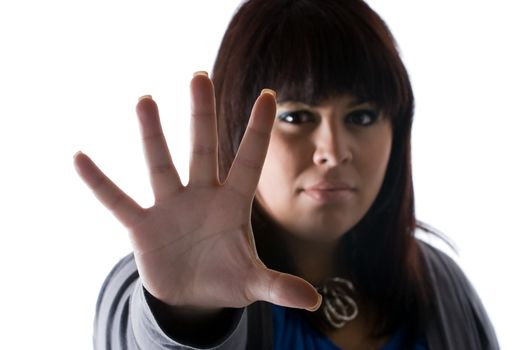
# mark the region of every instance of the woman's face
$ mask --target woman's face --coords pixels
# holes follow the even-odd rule
[[[298,101],[286,101],[277,104],[277,116],[272,132],[270,144],[256,193],[256,199],[269,215],[290,234],[304,239],[325,242],[337,240],[363,217],[371,206],[379,191],[384,178],[390,154],[392,139],[391,122],[383,117],[372,103],[355,101],[349,94],[326,99],[319,105],[312,106]]]

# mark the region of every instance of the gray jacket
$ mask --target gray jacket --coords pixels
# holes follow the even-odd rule
[[[228,319],[229,327],[224,335],[205,345],[193,346],[188,342],[182,344],[173,339],[165,333],[154,316],[148,294],[142,287],[132,253],[120,261],[110,273],[103,285],[97,302],[94,329],[94,345],[96,350],[123,349],[218,349],[222,350],[239,349],[272,349],[272,320],[270,307],[267,303],[257,302],[243,309],[234,309]],[[499,348],[493,327],[477,294],[460,268],[448,255],[425,243],[420,242],[422,255],[435,296],[436,313],[426,328],[426,337],[430,350],[494,350]]]

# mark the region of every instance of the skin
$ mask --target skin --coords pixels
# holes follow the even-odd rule
[[[350,94],[332,97],[315,106],[296,101],[285,101],[277,104],[276,121],[273,126],[268,150],[257,188],[256,198],[267,213],[283,230],[288,252],[292,255],[302,277],[315,284],[333,275],[333,252],[341,236],[358,223],[370,208],[378,194],[384,178],[391,150],[392,140],[391,123],[379,113],[373,104],[356,101]],[[373,326],[374,305],[369,305],[363,300],[356,299],[361,308],[358,317],[342,328],[326,333],[332,342],[343,349],[377,349],[387,342],[387,337],[379,339],[368,337]]]
[[[128,230],[141,282],[151,295],[161,301],[175,321],[165,326],[184,323],[194,325],[196,329],[224,307],[243,307],[259,300],[288,307],[316,310],[322,301],[316,290],[307,280],[312,281],[307,262],[318,256],[330,257],[331,247],[346,230],[356,224],[368,209],[379,190],[385,171],[391,144],[390,124],[381,118],[368,126],[346,125],[344,115],[363,107],[372,109],[373,105],[353,106],[349,96],[331,99],[318,106],[304,106],[314,118],[298,127],[279,121],[274,124],[275,116],[297,108],[297,103],[283,103],[277,108],[273,91],[263,91],[254,104],[247,129],[225,183],[219,183],[217,167],[217,133],[213,84],[205,73],[200,72],[193,77],[190,88],[192,101],[192,153],[189,170],[189,183],[184,186],[172,161],[162,129],[157,106],[151,96],[141,98],[136,107],[155,203],[150,208],[142,208],[103,173],[88,156],[79,151],[74,157],[74,164],[78,174],[99,200]],[[250,221],[252,203],[256,194],[271,216],[287,230],[290,239],[298,243],[291,252],[305,270],[306,279],[268,269],[258,257]],[[354,327],[346,332],[328,335],[345,349],[361,348],[366,340],[361,341],[367,325],[366,311],[353,322]],[[308,188],[322,180],[329,184],[335,181],[347,182],[347,189]],[[328,272],[327,264],[319,260],[323,274]]]
[[[75,167],[80,176],[100,201],[128,230],[141,282],[151,295],[170,307],[174,314],[211,314],[224,307],[243,307],[260,300],[288,307],[315,309],[320,305],[320,297],[313,286],[301,278],[266,268],[257,255],[250,222],[251,208],[267,149],[276,109],[275,92],[263,91],[253,106],[247,129],[225,183],[219,183],[217,165],[217,134],[213,83],[205,73],[197,72],[191,82],[192,114],[191,118],[192,144],[188,184],[184,186],[172,161],[161,126],[157,106],[151,96],[139,99],[137,112],[155,203],[150,208],[142,208],[103,173],[87,155],[79,152],[74,157]]]
[[[306,279],[315,283],[329,276],[331,271],[330,258],[339,238],[360,220],[370,208],[380,189],[384,178],[390,154],[392,141],[392,130],[390,121],[382,116],[372,103],[356,101],[350,94],[332,97],[315,106],[295,101],[285,101],[277,104],[276,119],[272,129],[270,143],[257,189],[256,198],[264,209],[287,233],[288,247]]]

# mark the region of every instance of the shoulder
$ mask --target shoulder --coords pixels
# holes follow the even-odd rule
[[[463,309],[466,304],[473,304],[477,309],[477,304],[482,305],[473,286],[457,262],[447,254],[439,249],[423,241],[419,241],[421,256],[426,274],[426,278],[433,292],[435,302],[444,302],[442,306],[453,309],[458,308]]]
[[[453,278],[454,282],[459,283],[468,282],[466,275],[453,258],[441,250],[424,241],[418,240],[421,256],[430,277],[436,278],[440,280],[444,278],[447,279]]]
[[[495,332],[481,300],[473,286],[461,268],[449,255],[427,243],[422,241],[418,241],[428,283],[432,292],[433,314],[430,329],[427,329],[427,337],[430,343],[437,344],[436,348],[462,349],[499,349]]]
[[[444,295],[460,297],[459,301],[467,301],[472,304],[482,304],[473,286],[463,270],[453,258],[443,251],[435,247],[428,243],[422,241],[418,241],[422,259],[426,272],[426,276],[434,291]]]

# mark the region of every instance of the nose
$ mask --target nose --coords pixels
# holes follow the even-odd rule
[[[313,157],[313,161],[317,165],[332,167],[349,162],[353,158],[350,141],[350,136],[342,125],[338,125],[335,123],[330,123],[330,125],[320,125],[316,133],[314,133],[314,139],[315,149]]]

